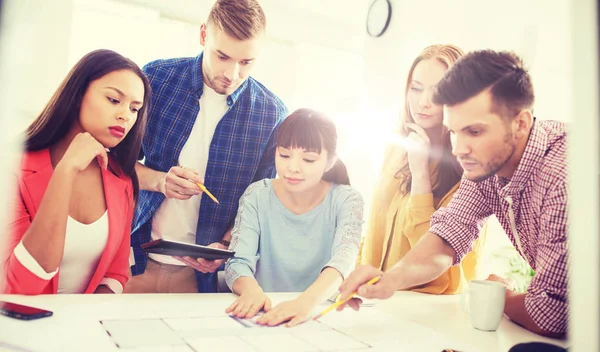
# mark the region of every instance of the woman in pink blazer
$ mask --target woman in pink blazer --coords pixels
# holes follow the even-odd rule
[[[18,196],[15,201],[9,230],[4,232],[5,250],[1,258],[2,292],[16,294],[98,293],[121,293],[129,277],[130,229],[139,188],[134,166],[139,154],[146,118],[146,106],[151,93],[147,78],[135,63],[110,50],[97,50],[86,55],[74,66],[43,111],[26,131],[25,151],[18,176]]]

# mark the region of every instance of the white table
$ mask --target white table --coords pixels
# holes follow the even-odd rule
[[[120,351],[99,321],[109,319],[132,319],[155,318],[163,312],[176,316],[194,315],[194,309],[211,310],[219,314],[235,299],[233,294],[180,294],[160,295],[156,294],[134,295],[58,295],[36,296],[0,295],[1,300],[53,310],[54,316],[33,321],[21,321],[0,315],[0,351],[8,346],[21,348],[26,351]],[[505,318],[497,332],[483,332],[472,328],[467,314],[461,309],[460,296],[438,296],[409,292],[398,292],[392,299],[385,301],[375,301],[374,307],[366,307],[360,312],[329,313],[323,318],[340,319],[334,314],[352,314],[353,318],[348,321],[348,333],[367,340],[377,334],[378,342],[388,337],[393,346],[393,339],[415,339],[419,338],[440,340],[439,344],[445,347],[473,351],[504,352],[517,343],[533,341],[542,341],[564,346],[568,345],[565,341],[548,339],[527,331]],[[407,321],[376,329],[362,318],[371,317],[371,325],[378,314]],[[274,302],[294,298],[295,294],[278,293],[270,295]],[[415,323],[430,328],[411,336],[402,336],[411,334],[410,329]],[[382,335],[382,331],[387,331],[388,336]],[[427,335],[428,330],[433,334]],[[7,349],[17,351],[21,349]]]

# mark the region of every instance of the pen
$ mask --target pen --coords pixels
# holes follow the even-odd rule
[[[219,202],[214,195],[213,196],[204,185],[200,183],[190,180],[190,181],[194,183],[206,194],[217,204],[221,204]],[[179,167],[184,168],[184,167],[180,165]]]
[[[327,308],[319,314],[313,318],[313,320],[317,320],[318,319],[322,316],[334,309],[350,300],[352,298],[358,293],[356,292],[352,292],[347,299],[343,300],[339,300],[339,295],[335,303],[334,303]],[[373,278],[366,283],[366,285],[371,285],[379,281],[380,277],[379,276]]]

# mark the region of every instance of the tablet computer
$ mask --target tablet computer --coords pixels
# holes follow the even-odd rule
[[[179,257],[188,256],[194,258],[203,258],[208,260],[227,259],[234,256],[235,252],[227,250],[208,247],[195,244],[189,244],[181,242],[159,239],[141,245],[141,247],[144,252],[172,256],[181,256]]]

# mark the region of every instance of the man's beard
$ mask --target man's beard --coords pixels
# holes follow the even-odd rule
[[[222,95],[226,95],[227,93],[227,88],[224,88],[219,86],[220,82],[218,79],[210,79],[210,84],[213,90],[217,93]]]
[[[211,72],[207,70],[204,74],[205,83],[210,87],[217,93],[223,95],[228,95],[227,89],[231,88],[231,86],[229,87],[223,87],[219,86],[224,83],[222,82],[226,79],[213,76]]]
[[[512,139],[512,133],[507,133],[504,138],[503,143],[503,147],[502,151],[494,156],[492,160],[482,167],[485,171],[483,175],[473,178],[469,178],[470,181],[476,182],[480,182],[484,181],[493,176],[505,166],[507,162],[511,159],[514,153],[516,148],[515,144]]]

